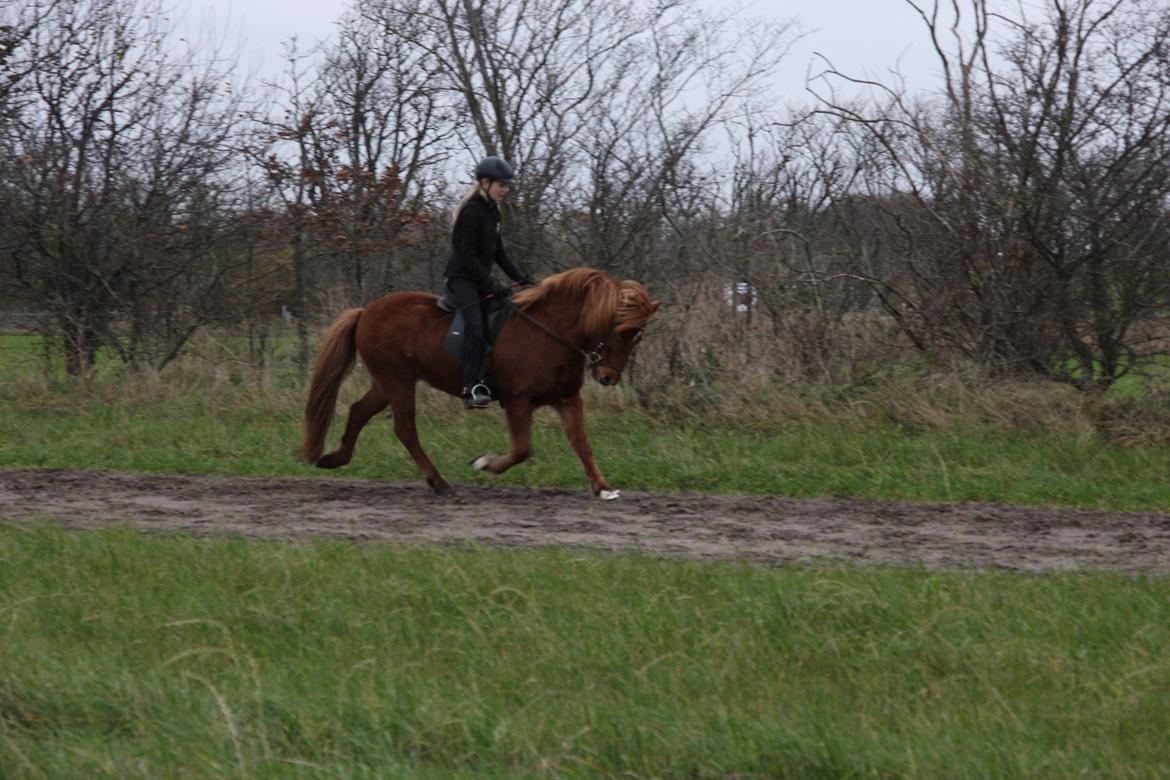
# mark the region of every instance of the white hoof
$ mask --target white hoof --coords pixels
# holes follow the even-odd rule
[[[471,461],[472,468],[477,471],[481,471],[485,469],[490,462],[495,456],[489,452],[485,452]]]
[[[599,492],[598,496],[601,500],[608,501],[620,498],[620,490],[615,489],[613,490],[604,490],[604,489]]]

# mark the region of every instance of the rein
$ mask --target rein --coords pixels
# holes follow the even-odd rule
[[[602,339],[593,351],[587,352],[566,339],[546,325],[528,314],[524,310],[517,308],[517,313],[526,320],[562,344],[568,347],[586,360],[588,369],[603,366],[614,368],[601,353],[616,327],[611,329],[608,335]]]

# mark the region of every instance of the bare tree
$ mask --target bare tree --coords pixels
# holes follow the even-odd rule
[[[447,157],[454,127],[450,110],[440,99],[435,79],[436,65],[427,52],[407,44],[401,37],[383,36],[380,26],[357,14],[342,21],[338,43],[327,52],[321,76],[323,85],[322,114],[315,133],[316,169],[322,180],[317,218],[327,219],[335,230],[328,242],[343,261],[351,301],[355,303],[394,287],[399,274],[398,249],[411,241],[418,223],[430,219],[425,204],[433,184],[432,170]]]
[[[47,23],[65,6],[70,5],[69,0],[40,0],[21,4],[13,3],[0,8],[0,107],[5,106],[22,91],[38,68],[53,61],[69,45],[76,42],[77,29],[66,30],[64,35],[55,41],[45,42],[37,36],[38,28]]]
[[[880,110],[857,111],[822,93],[828,111],[856,122],[883,147],[888,163],[886,184],[896,229],[890,233],[904,259],[902,282],[880,281],[891,311],[897,311],[908,333],[924,348],[946,345],[997,371],[1036,373],[1083,387],[1104,387],[1150,358],[1141,341],[1170,306],[1167,207],[1170,183],[1170,10],[1147,0],[1047,0],[1038,12],[1020,5],[1013,17],[993,10],[985,0],[948,6],[915,4],[943,69],[942,95],[937,102],[911,101],[903,92],[874,84],[888,96]]]
[[[769,121],[767,114],[745,113],[730,136],[732,158],[727,186],[711,188],[707,215],[697,222],[687,243],[705,258],[701,283],[710,284],[713,277],[722,288],[727,312],[742,326],[742,338],[751,342],[759,316],[770,332],[768,342],[789,345],[790,369],[808,379],[824,379],[834,371],[844,319],[871,306],[874,295],[866,280],[880,276],[888,257],[878,226],[882,222],[881,209],[867,189],[866,180],[872,169],[872,152],[843,120],[799,111],[786,121]]]
[[[699,185],[696,159],[709,132],[738,101],[758,90],[793,38],[791,26],[758,26],[753,34],[702,14],[691,1],[681,0],[647,5],[626,0],[529,0],[519,3],[458,1],[366,0],[362,13],[383,22],[385,35],[398,37],[427,52],[437,65],[440,84],[450,98],[469,162],[482,154],[500,154],[519,165],[520,184],[510,218],[509,237],[523,263],[551,266],[582,263],[632,274],[648,273],[655,237],[663,232],[663,212],[680,204],[667,202],[671,190],[682,193]]]
[[[626,48],[582,117],[587,130],[577,148],[589,174],[583,183],[589,215],[573,238],[578,255],[598,257],[601,264],[645,276],[662,263],[661,253],[671,258],[667,277],[688,271],[687,241],[676,242],[684,224],[706,218],[711,193],[729,181],[726,171],[708,168],[709,159],[727,159],[722,153],[707,157],[717,142],[713,132],[729,119],[760,115],[761,109],[754,103],[795,37],[792,25],[761,23],[746,29],[729,19],[713,19],[682,3],[644,23],[642,35]],[[681,253],[665,247],[680,245]]]
[[[56,12],[61,0],[46,0],[42,2],[0,5],[0,136],[9,142],[0,151],[0,214],[14,215],[22,204],[18,182],[27,160],[15,156],[16,147],[10,143],[16,132],[15,125],[21,113],[30,101],[35,101],[34,77],[39,67],[53,61],[64,47],[76,42],[73,35],[65,35],[51,47],[34,34]],[[5,293],[0,300],[0,308],[6,310],[28,306],[26,291],[20,286],[11,283],[15,266],[14,252],[20,241],[10,219],[0,220],[0,292]]]
[[[10,207],[11,264],[5,279],[46,312],[62,340],[69,372],[88,378],[99,344],[113,349],[128,365],[147,363],[161,368],[176,356],[193,331],[220,315],[216,305],[236,258],[227,243],[226,216],[234,205],[232,137],[239,120],[239,96],[233,92],[228,64],[176,57],[158,3],[133,0],[93,0],[56,3],[29,34],[22,55],[32,62],[26,96],[0,131],[4,158],[16,161],[5,177]]]
[[[437,185],[432,170],[448,158],[453,127],[450,112],[439,99],[431,61],[426,52],[395,37],[382,36],[380,26],[357,14],[342,20],[337,42],[304,55],[290,45],[285,79],[278,87],[276,100],[259,121],[256,140],[249,148],[254,161],[262,168],[279,207],[273,228],[289,240],[296,280],[294,302],[303,359],[307,360],[308,317],[322,301],[314,300],[309,290],[337,292],[352,306],[400,285],[405,270],[402,257],[426,230]]]
[[[310,354],[309,331],[311,268],[315,248],[311,230],[313,201],[320,198],[312,191],[321,183],[314,166],[313,129],[321,114],[322,93],[307,64],[313,53],[301,54],[294,39],[287,44],[285,81],[275,86],[276,94],[271,105],[265,106],[250,129],[251,134],[244,148],[252,163],[259,168],[267,185],[268,202],[272,203],[268,232],[274,241],[288,246],[293,274],[292,306],[297,336],[297,363],[302,372],[308,369]]]

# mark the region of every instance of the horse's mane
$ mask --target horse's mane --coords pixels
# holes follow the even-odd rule
[[[593,268],[575,268],[545,278],[540,285],[517,293],[513,298],[515,305],[524,310],[555,297],[566,297],[581,304],[580,325],[591,337],[602,338],[613,328],[616,332],[644,328],[650,316],[658,307],[641,284],[632,280],[619,281]]]

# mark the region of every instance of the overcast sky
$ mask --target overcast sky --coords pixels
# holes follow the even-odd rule
[[[823,67],[814,61],[814,51],[829,57],[841,71],[889,80],[889,70],[897,65],[911,88],[930,88],[938,69],[922,27],[914,11],[901,0],[739,0],[746,16],[797,20],[806,34],[785,62],[777,86],[786,100],[801,101],[807,69]],[[279,69],[283,42],[296,35],[303,49],[334,34],[334,24],[348,4],[341,0],[180,0],[178,6],[192,32],[210,23],[231,48],[240,45],[242,63],[268,75]],[[701,4],[716,10],[729,5],[718,0],[701,0]]]

